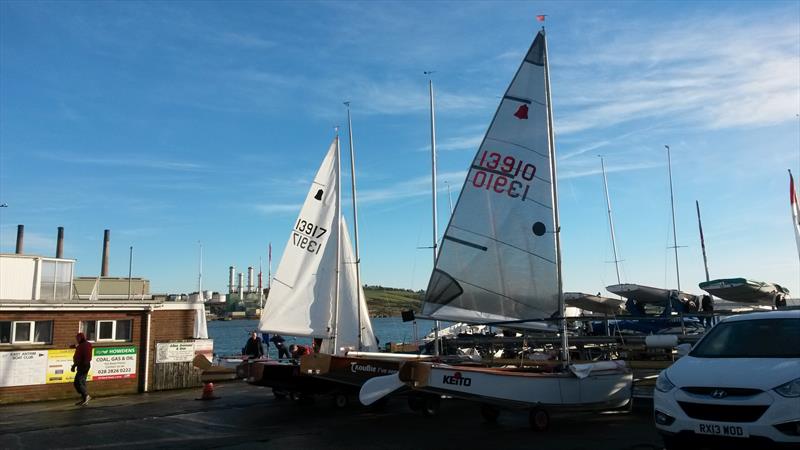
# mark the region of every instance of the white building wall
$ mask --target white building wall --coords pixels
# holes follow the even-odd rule
[[[30,257],[11,255],[0,255],[0,300],[33,300],[36,298],[38,263],[39,259]]]

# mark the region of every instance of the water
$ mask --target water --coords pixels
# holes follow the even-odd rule
[[[214,353],[218,355],[239,355],[251,332],[258,328],[258,320],[233,320],[229,321],[208,321],[208,337],[214,340]],[[381,347],[390,342],[412,342],[414,337],[413,328],[413,322],[404,322],[398,317],[391,317],[387,318],[371,318],[374,332],[379,340]],[[433,328],[433,321],[423,320],[417,320],[418,336],[421,338]],[[311,341],[307,338],[296,338],[284,335],[287,347],[294,343],[310,345]],[[269,356],[277,359],[277,351],[271,343],[269,349]]]

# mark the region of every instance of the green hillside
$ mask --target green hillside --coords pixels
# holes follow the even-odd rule
[[[420,311],[422,291],[415,291],[404,289],[398,289],[379,286],[365,286],[365,294],[367,298],[368,309],[371,317],[399,317],[402,311],[411,309],[416,312]]]

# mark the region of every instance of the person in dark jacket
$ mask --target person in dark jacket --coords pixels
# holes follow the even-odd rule
[[[92,354],[92,344],[88,341],[83,333],[79,332],[76,336],[77,343],[73,357],[73,364],[71,368],[71,372],[76,372],[73,385],[76,391],[81,395],[81,399],[76,405],[84,406],[90,401],[91,397],[88,393],[86,384],[87,376],[91,366]]]
[[[284,343],[285,339],[279,334],[274,334],[270,340],[274,345],[278,351],[278,359],[286,358],[287,359],[291,357]]]
[[[261,339],[258,335],[256,331],[253,331],[244,348],[243,354],[248,356],[253,359],[257,359],[262,357],[264,353]]]
[[[706,327],[712,327],[713,311],[714,310],[713,303],[713,298],[707,294],[702,297],[701,302],[701,308],[702,312],[709,314],[709,315],[701,319],[701,323],[705,322]]]

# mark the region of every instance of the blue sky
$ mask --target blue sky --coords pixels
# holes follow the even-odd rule
[[[605,157],[624,282],[675,288],[665,144],[672,148],[678,238],[682,288],[695,293],[704,277],[694,202],[700,200],[712,279],[739,276],[785,284],[795,296],[800,292],[800,265],[789,213],[787,168],[800,173],[800,5],[794,2],[162,2],[5,2],[0,2],[0,204],[0,252],[14,252],[16,224],[26,224],[26,253],[53,255],[57,226],[66,227],[65,256],[77,258],[77,275],[92,276],[99,272],[103,228],[112,229],[110,274],[127,276],[129,245],[134,247],[134,274],[150,279],[155,292],[188,292],[197,288],[198,240],[204,244],[204,288],[226,290],[228,265],[257,266],[271,240],[276,267],[294,219],[333,134],[333,126],[346,124],[344,101],[352,101],[358,182],[363,282],[398,287],[425,288],[431,268],[431,240],[428,106],[425,70],[435,70],[442,231],[448,217],[447,185],[455,201],[468,165],[504,91],[538,28],[535,15],[546,13],[558,157],[565,291],[597,292],[615,281],[598,155]]]

